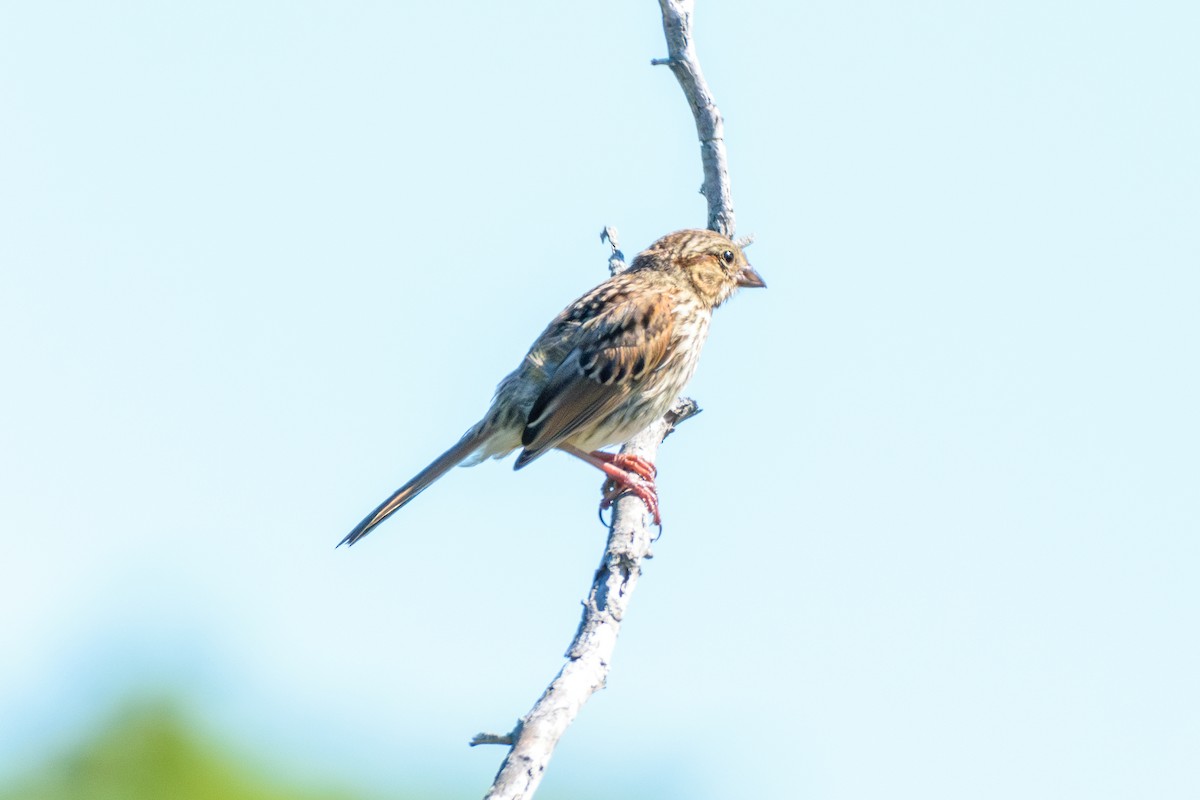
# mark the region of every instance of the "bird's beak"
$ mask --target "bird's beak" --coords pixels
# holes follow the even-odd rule
[[[736,282],[738,286],[749,288],[765,288],[766,284],[760,275],[751,266],[747,265],[741,271],[738,275]]]

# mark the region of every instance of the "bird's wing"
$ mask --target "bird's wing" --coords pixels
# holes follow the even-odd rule
[[[673,315],[667,292],[647,294],[643,292],[615,292],[609,297],[584,297],[564,313],[566,323],[576,316],[584,319],[572,336],[574,346],[552,375],[532,406],[522,437],[523,450],[514,467],[520,468],[588,426],[605,418],[627,399],[639,381],[662,363],[671,340]]]

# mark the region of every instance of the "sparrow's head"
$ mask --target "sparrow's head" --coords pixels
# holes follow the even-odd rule
[[[690,285],[707,308],[715,308],[724,302],[740,287],[765,287],[765,283],[757,272],[749,265],[741,248],[722,234],[710,230],[688,229],[672,233],[660,239],[636,257],[632,265],[633,269],[657,269],[673,273]]]

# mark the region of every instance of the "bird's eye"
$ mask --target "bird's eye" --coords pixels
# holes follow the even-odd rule
[[[722,257],[727,264],[733,264],[735,258],[734,253],[730,250],[725,250],[722,255]]]

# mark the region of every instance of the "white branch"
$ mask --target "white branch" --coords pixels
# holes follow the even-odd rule
[[[530,798],[539,785],[556,744],[592,694],[604,686],[624,615],[641,571],[641,560],[651,557],[652,532],[646,524],[646,509],[640,499],[627,495],[617,501],[604,556],[596,572],[578,630],[566,654],[568,660],[535,705],[510,734],[478,734],[470,744],[504,743],[513,744],[486,798],[490,800]],[[623,449],[653,460],[660,444],[677,424],[700,411],[694,401],[682,397],[665,417],[636,436]]]
[[[604,556],[595,574],[578,629],[566,654],[567,662],[530,711],[509,734],[478,734],[470,744],[504,744],[512,745],[485,800],[530,800],[539,785],[557,743],[592,694],[604,687],[621,624],[641,572],[641,560],[651,557],[652,535],[643,501],[629,494],[616,501]],[[721,117],[702,74],[691,39],[692,0],[659,0],[670,56],[666,61],[671,67],[691,105],[700,138],[705,179],[701,190],[709,204],[708,228],[732,237],[734,218],[726,161]],[[696,402],[681,397],[669,413],[625,444],[621,452],[636,454],[653,463],[660,444],[677,424],[699,412]],[[614,274],[626,267],[614,228],[605,228],[601,239],[611,244],[610,269]]]
[[[701,147],[704,181],[700,190],[708,204],[708,228],[732,238],[735,230],[735,221],[726,156],[723,121],[711,91],[706,82],[695,51],[692,27],[694,0],[659,0],[668,48],[668,58],[652,60],[652,64],[669,66],[683,89],[693,114]]]

